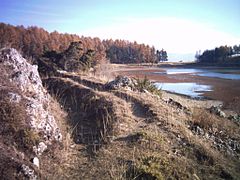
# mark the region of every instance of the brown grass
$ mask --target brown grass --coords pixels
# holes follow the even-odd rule
[[[239,138],[240,131],[237,125],[233,122],[225,118],[221,118],[216,116],[217,115],[212,114],[205,109],[199,108],[194,108],[192,115],[191,122],[192,120],[193,125],[196,125],[204,129],[205,130],[209,131],[209,130],[213,133],[219,132],[222,131],[225,133],[227,133],[230,137]]]
[[[67,161],[59,161],[63,163],[56,172],[56,177],[63,177],[66,179],[76,179],[80,177],[83,179],[159,179],[208,179],[234,178],[239,176],[238,169],[239,161],[213,147],[212,142],[192,133],[188,126],[190,121],[205,130],[223,130],[229,134],[227,130],[231,130],[239,134],[238,130],[233,125],[230,121],[216,117],[203,108],[198,108],[189,113],[178,110],[174,107],[167,104],[160,98],[144,93],[120,90],[114,91],[107,91],[100,88],[96,90],[96,85],[97,79],[93,80],[93,85],[91,85],[91,79],[87,79],[89,83],[83,83],[83,78],[80,82],[76,79],[56,78],[55,81],[48,81],[52,89],[57,90],[61,98],[65,98],[64,105],[72,108],[67,112],[71,114],[75,113],[74,125],[69,124],[70,130],[66,134],[68,140],[63,142],[63,158]],[[114,129],[115,133],[111,134],[108,128],[103,130],[110,136],[110,140],[101,144],[101,148],[94,152],[94,156],[88,155],[88,144],[81,143],[76,145],[70,137],[72,131],[76,129],[79,121],[83,122],[84,117],[92,126],[98,126],[96,119],[106,120],[105,118],[112,115],[111,110],[116,116]],[[111,111],[102,109],[110,107],[104,102],[110,102]],[[104,123],[100,124],[104,128]]]
[[[59,125],[63,135],[63,139],[62,143],[52,143],[48,151],[44,152],[41,158],[41,169],[43,178],[54,179],[169,179],[229,179],[239,177],[239,160],[214,148],[211,141],[194,134],[188,127],[189,121],[207,131],[219,131],[223,130],[228,135],[235,137],[239,136],[239,130],[228,120],[217,117],[211,114],[206,110],[201,108],[197,108],[192,111],[192,116],[171,106],[164,102],[161,98],[144,93],[120,90],[114,91],[107,91],[100,88],[96,88],[98,79],[94,79],[91,85],[91,78],[83,79],[80,81],[64,78],[53,78],[47,81],[50,90],[57,96],[52,99],[49,111],[52,112]],[[87,137],[95,141],[77,142],[73,140],[83,136],[82,127],[84,127],[89,130]],[[30,137],[29,143],[37,143],[38,139],[34,135],[29,132],[22,132],[23,136]],[[93,148],[94,152],[89,153],[89,147],[93,147],[94,142],[99,139],[93,136],[101,137],[99,148]],[[23,139],[28,142],[27,138]]]
[[[19,126],[23,124],[24,119],[26,116],[25,110],[24,107],[19,104],[13,103],[10,102],[9,99],[5,98],[4,99],[0,99],[0,121],[3,125],[4,124],[10,128],[15,129],[19,128]]]
[[[215,127],[218,126],[217,121],[217,120],[214,115],[210,114],[210,113],[203,109],[198,108],[194,108],[192,117],[193,125],[196,125],[206,130],[212,129],[211,130]]]

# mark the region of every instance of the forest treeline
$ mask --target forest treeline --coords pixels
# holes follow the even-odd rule
[[[199,52],[197,52],[195,58],[196,56],[196,61],[199,63],[240,63],[240,45],[235,45],[233,46],[224,46],[216,47],[215,49],[209,50],[205,50],[202,54]]]
[[[38,58],[42,56],[47,53],[59,53],[63,52],[68,49],[72,42],[81,42],[83,50],[86,54],[90,50],[94,52],[94,64],[103,61],[109,61],[112,63],[156,63],[160,61],[167,61],[167,52],[163,50],[157,50],[153,47],[143,44],[139,44],[136,42],[131,42],[123,40],[101,40],[97,37],[95,38],[79,36],[75,34],[71,34],[65,33],[63,34],[56,31],[50,33],[43,29],[35,26],[25,28],[24,26],[14,26],[4,23],[0,23],[0,48],[7,47],[11,47],[17,49],[23,56],[33,60]]]

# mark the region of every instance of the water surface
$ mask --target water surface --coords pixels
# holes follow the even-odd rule
[[[204,73],[199,73],[195,75],[207,77],[220,78],[225,79],[236,80],[240,80],[240,74],[233,74],[227,73],[211,72],[202,72]]]
[[[202,97],[202,94],[207,91],[211,91],[212,90],[211,86],[207,85],[205,85],[194,83],[155,83],[156,86],[160,89],[175,93],[181,94],[189,96],[193,98],[198,98]]]
[[[178,74],[193,74],[198,73],[203,71],[201,69],[191,68],[165,68],[164,70],[167,72],[165,73],[169,75]]]
[[[203,76],[207,77],[218,78],[234,80],[240,80],[240,70],[238,69],[233,69],[215,68],[210,68],[206,69],[200,68],[165,68],[164,71],[166,72],[155,72],[157,75],[158,73],[161,74],[173,75],[182,74],[190,74],[198,76]]]

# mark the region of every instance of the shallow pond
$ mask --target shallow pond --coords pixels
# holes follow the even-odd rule
[[[159,72],[154,72],[154,74],[165,75],[173,75],[180,76],[186,74],[190,74],[196,76],[203,76],[213,78],[217,78],[233,80],[240,80],[240,71],[239,69],[229,68],[164,68],[163,71]],[[176,93],[190,96],[196,98],[202,97],[203,93],[207,91],[212,91],[212,87],[209,85],[195,83],[193,78],[193,82],[189,83],[190,82],[178,83],[156,83],[156,86],[160,89]]]
[[[160,72],[161,74],[173,75],[176,74],[192,74],[197,76],[201,76],[217,78],[227,79],[234,80],[240,80],[240,70],[238,69],[233,69],[215,68],[210,68],[206,69],[198,68],[165,68],[164,71],[166,72]],[[155,73],[159,73],[159,72],[155,72]]]
[[[207,85],[203,85],[195,83],[155,83],[156,86],[160,89],[172,92],[189,96],[194,98],[198,98],[202,97],[203,92],[207,91],[211,91],[211,86]]]

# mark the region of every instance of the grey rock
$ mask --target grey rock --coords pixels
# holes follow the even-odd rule
[[[32,65],[18,53],[15,49],[9,48],[5,48],[0,50],[0,63],[6,70],[11,81],[15,86],[19,88],[18,92],[22,92],[19,94],[16,92],[9,92],[9,97],[12,102],[19,103],[23,98],[26,103],[24,103],[26,107],[27,118],[27,122],[29,122],[30,127],[37,133],[42,133],[46,144],[51,142],[53,140],[62,141],[62,136],[60,130],[54,118],[49,111],[50,107],[49,108],[50,100],[50,96],[44,88],[40,77],[38,72],[38,68],[36,65]],[[40,146],[36,148],[41,150],[37,150],[38,154],[44,151],[46,145],[42,147],[43,143],[38,145]]]
[[[34,151],[36,155],[42,155],[43,152],[47,149],[47,145],[43,142],[41,142],[37,145],[39,146],[35,146],[33,147],[33,151]]]
[[[122,88],[131,88],[129,89],[134,90],[137,84],[137,81],[126,76],[117,76],[116,79],[106,84],[105,87],[108,89],[114,89],[114,90]]]
[[[205,138],[208,139],[210,138],[210,135],[207,133],[205,133]]]
[[[11,92],[9,92],[8,95],[10,99],[10,102],[19,103],[21,100],[21,96],[19,94]]]
[[[186,108],[188,107],[183,106],[180,102],[178,102],[171,98],[169,98],[166,102],[166,103],[176,107],[177,109],[182,110],[188,112],[186,111],[190,111]]]
[[[240,122],[240,115],[236,114],[237,115],[231,115],[227,118],[233,121]]]
[[[215,106],[211,106],[210,109],[210,113],[212,113],[224,118],[226,117],[226,114],[219,108],[221,107]]]
[[[37,174],[36,176],[35,171],[28,166],[24,164],[20,167],[23,168],[21,170],[23,174],[31,180],[36,180],[37,178]]]
[[[196,128],[196,133],[199,135],[204,135],[204,130],[198,126]]]
[[[34,157],[33,160],[33,164],[39,168],[40,164],[38,157]]]

